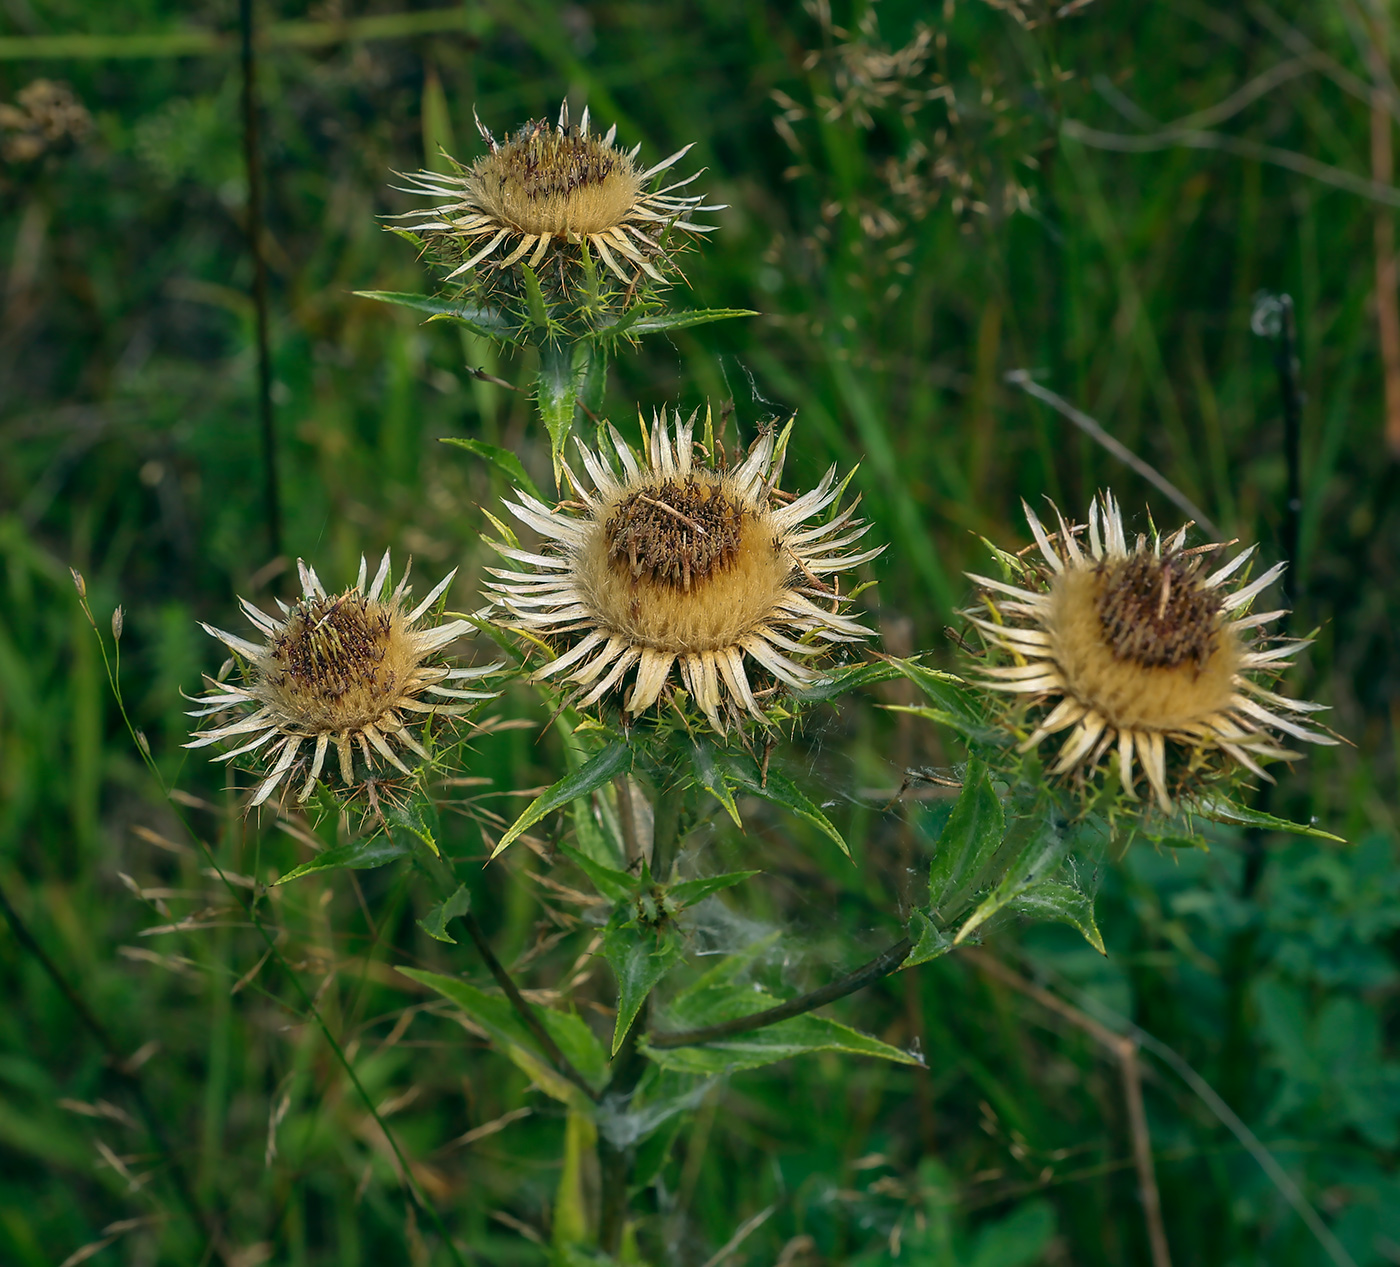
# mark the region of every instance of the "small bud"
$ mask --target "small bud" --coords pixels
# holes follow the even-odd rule
[[[70,566],[70,571],[78,594],[81,600],[86,598],[86,586],[84,578],[80,572]]]
[[[118,605],[113,611],[111,619],[111,626],[114,639],[119,641],[122,635],[124,624],[124,615],[122,606]]]
[[[140,748],[144,756],[150,759],[151,751],[149,741],[142,730],[137,729],[135,737]]]

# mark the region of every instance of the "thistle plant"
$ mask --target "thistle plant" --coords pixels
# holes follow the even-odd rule
[[[630,437],[603,413],[607,356],[649,333],[740,314],[668,309],[678,233],[706,232],[688,217],[713,210],[666,176],[685,149],[649,167],[563,110],[556,126],[529,122],[474,162],[409,180],[436,205],[404,217],[407,235],[446,271],[439,297],[367,293],[460,323],[511,348],[535,347],[535,397],[558,488],[552,498],[533,485],[519,460],[476,442],[474,451],[510,474],[516,488],[481,533],[500,557],[472,613],[445,612],[452,572],[411,608],[407,572],[393,586],[387,552],[374,576],[333,595],[304,564],[301,597],[275,617],[244,602],[262,643],[210,628],[241,663],[242,683],[211,678],[192,747],[229,746],[222,759],[252,764],[251,809],[282,793],[282,812],[335,813],[365,793],[364,832],[288,874],[408,861],[433,893],[422,930],[449,946],[464,929],[495,987],[470,981],[478,959],[464,955],[453,974],[403,968],[564,1108],[566,1123],[553,1229],[556,1262],[664,1262],[667,1251],[634,1202],[662,1166],[676,1129],[714,1080],[818,1050],[917,1065],[922,1057],[819,1013],[844,995],[989,935],[1013,919],[1061,920],[1105,952],[1094,915],[1095,876],[1134,836],[1199,840],[1202,819],[1297,829],[1231,798],[1267,761],[1292,759],[1277,737],[1334,742],[1302,720],[1318,706],[1285,698],[1268,684],[1308,640],[1267,640],[1260,631],[1283,612],[1252,612],[1280,569],[1246,578],[1252,554],[1149,531],[1132,542],[1110,493],[1091,504],[1087,527],[1026,515],[1038,554],[992,548],[1002,579],[978,575],[969,624],[984,643],[955,674],[932,666],[935,652],[903,659],[882,654],[858,602],[883,551],[879,526],[857,518],[856,475],[829,470],[805,491],[781,487],[796,422],[731,437],[726,413],[660,409]],[[784,754],[813,713],[868,685],[899,678],[924,699],[898,706],[962,745],[964,759],[937,778],[957,791],[930,851],[926,893],[888,896],[895,940],[868,962],[803,996],[767,987],[758,965],[780,930],[744,949],[695,964],[701,905],[762,872],[762,844],[749,837],[750,870],[706,875],[697,860],[716,827],[768,812],[800,821],[849,853],[819,794],[788,774]],[[530,692],[535,718],[558,733],[563,769],[487,842],[493,860],[529,836],[556,883],[597,913],[594,925],[564,931],[613,970],[607,1027],[574,1010],[572,977],[547,984],[549,1005],[529,1000],[472,910],[473,876],[437,842],[440,781],[472,770],[464,742],[439,743],[439,729],[506,689]],[[456,664],[448,648],[470,633],[494,640],[509,661]],[[1068,731],[1047,761],[1041,745]]]

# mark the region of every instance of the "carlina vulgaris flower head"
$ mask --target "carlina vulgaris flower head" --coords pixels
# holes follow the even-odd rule
[[[858,502],[820,522],[845,489],[832,466],[814,489],[794,498],[777,491],[786,440],[767,428],[731,467],[707,422],[708,446],[695,443],[694,420],[662,414],[648,428],[642,420],[644,456],[639,459],[610,423],[604,429],[616,463],[603,446],[596,452],[576,441],[591,489],[564,465],[576,499],[552,508],[520,490],[506,505],[512,515],[547,539],[539,551],[493,542],[503,557],[530,570],[489,569],[497,579],[487,587],[496,624],[567,641],[558,656],[535,673],[536,680],[556,678],[576,686],[574,703],[585,708],[602,700],[635,667],[635,679],[621,704],[631,718],[650,710],[667,692],[673,670],[712,728],[721,734],[745,717],[769,724],[759,700],[781,684],[801,690],[821,677],[812,664],[838,644],[859,642],[874,635],[842,611],[850,600],[825,580],[879,556],[884,546],[853,553],[850,549],[870,528],[854,516]],[[755,690],[749,675],[756,669],[773,684]]]
[[[1107,491],[1091,502],[1088,526],[1067,524],[1057,509],[1058,531],[1050,534],[1028,505],[1024,508],[1040,557],[1022,561],[1021,585],[968,573],[980,589],[981,611],[965,613],[990,647],[1011,654],[1014,664],[978,666],[984,686],[1019,695],[1047,709],[1019,747],[1028,752],[1051,735],[1070,730],[1051,767],[1051,774],[1089,776],[1116,743],[1122,791],[1135,798],[1135,758],[1163,812],[1173,811],[1173,792],[1186,796],[1237,767],[1269,780],[1260,762],[1298,758],[1280,745],[1279,734],[1320,745],[1339,740],[1302,722],[1325,705],[1286,698],[1267,686],[1311,640],[1270,638],[1256,631],[1287,614],[1283,609],[1254,614],[1251,602],[1281,576],[1284,564],[1276,564],[1245,585],[1238,579],[1255,546],[1211,570],[1208,561],[1226,545],[1185,546],[1188,524],[1165,539],[1156,529],[1128,544],[1118,503]]]
[[[188,749],[233,740],[238,746],[216,758],[226,762],[256,751],[265,768],[249,807],[261,805],[286,779],[288,788],[301,781],[295,800],[305,802],[328,768],[331,749],[341,782],[352,794],[375,778],[380,762],[405,777],[413,774],[403,757],[429,759],[420,730],[433,716],[457,716],[495,693],[463,689],[450,683],[483,678],[501,665],[453,668],[441,663],[441,651],[473,626],[461,619],[439,624],[421,624],[455,577],[455,568],[409,611],[409,566],[390,593],[390,553],[386,551],[369,585],[363,555],[355,585],[337,594],[328,594],[313,568],[297,560],[303,596],[290,606],[279,601],[280,619],[239,598],[241,608],[266,640],[259,644],[203,624],[245,663],[243,685],[206,679],[210,688],[190,715],[200,718],[238,712],[237,718],[195,733]]]
[[[590,131],[587,107],[576,126],[571,124],[566,101],[553,128],[544,119],[530,122],[500,142],[477,120],[489,152],[467,167],[454,162],[451,175],[423,171],[409,176],[407,192],[438,199],[437,205],[395,217],[413,234],[436,243],[457,243],[464,257],[447,280],[484,266],[500,272],[523,261],[538,270],[552,250],[575,259],[583,241],[616,279],[629,288],[645,276],[659,283],[665,280],[660,268],[670,261],[663,240],[668,229],[699,235],[715,228],[690,221],[691,214],[723,208],[704,205],[704,196],[679,193],[702,173],[698,172],[650,191],[647,184],[677,163],[692,148],[689,144],[646,170],[636,162],[641,144],[626,152],[615,145],[615,125],[602,135]]]

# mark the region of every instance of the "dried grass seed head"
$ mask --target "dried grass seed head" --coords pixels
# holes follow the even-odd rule
[[[296,800],[305,802],[321,777],[333,746],[341,783],[353,790],[375,775],[381,762],[402,775],[412,774],[402,754],[426,759],[428,754],[415,730],[432,716],[461,714],[492,693],[461,689],[448,683],[480,678],[501,666],[450,668],[441,662],[441,650],[472,628],[465,620],[419,626],[455,577],[455,569],[409,611],[409,569],[390,592],[390,556],[387,550],[373,579],[366,586],[367,564],[362,556],[357,584],[339,594],[328,594],[313,569],[298,559],[303,596],[276,618],[240,598],[241,607],[266,641],[257,644],[207,625],[202,626],[239,656],[246,666],[244,685],[213,682],[191,715],[200,718],[240,713],[235,719],[198,732],[186,747],[197,748],[231,740],[237,745],[217,759],[226,761],[258,750],[266,769],[251,801],[253,807],[264,802],[280,784],[302,782]]]
[[[577,253],[577,244],[583,241],[621,283],[632,286],[643,274],[657,282],[665,280],[659,269],[669,260],[661,240],[672,227],[695,235],[713,231],[713,227],[692,222],[690,215],[723,208],[703,205],[703,196],[681,193],[701,172],[649,191],[648,185],[687,154],[690,144],[646,170],[636,162],[640,144],[627,152],[615,145],[615,125],[602,136],[590,131],[589,111],[585,108],[577,125],[571,125],[566,101],[554,127],[543,120],[529,122],[500,142],[477,120],[489,152],[467,167],[453,161],[454,173],[445,175],[425,171],[409,176],[408,192],[438,199],[437,205],[397,217],[415,235],[458,240],[464,259],[449,276],[449,280],[477,268],[507,269],[523,261],[538,270],[552,249]]]
[[[694,440],[695,420],[662,414],[643,430],[645,456],[640,460],[610,424],[605,428],[612,454],[577,445],[592,488],[565,468],[578,501],[551,508],[520,491],[507,507],[516,518],[545,537],[547,544],[536,552],[498,543],[501,555],[530,570],[490,569],[497,579],[487,587],[501,625],[567,641],[559,656],[535,675],[570,682],[580,707],[598,702],[637,669],[622,706],[634,717],[658,704],[675,668],[685,689],[715,730],[722,733],[746,716],[768,724],[749,677],[755,666],[776,683],[802,689],[820,676],[810,663],[840,643],[861,641],[873,635],[842,611],[848,602],[825,580],[875,558],[885,547],[850,552],[870,527],[854,517],[855,505],[820,522],[842,493],[834,468],[808,493],[785,501],[777,492],[782,453],[778,436],[767,429],[732,467],[724,464],[719,447],[709,458]]]
[[[1166,539],[1155,530],[1128,545],[1117,501],[1107,492],[1092,503],[1087,528],[1060,520],[1057,533],[1049,533],[1028,506],[1024,509],[1040,554],[1016,585],[972,574],[985,610],[967,614],[989,645],[1011,655],[1014,664],[980,667],[986,685],[1049,707],[1020,748],[1026,752],[1051,735],[1070,730],[1051,768],[1054,774],[1088,776],[1115,744],[1123,790],[1133,797],[1137,760],[1162,810],[1173,808],[1169,756],[1191,774],[1175,777],[1179,793],[1201,786],[1203,779],[1238,766],[1267,779],[1261,761],[1297,758],[1281,746],[1278,734],[1324,745],[1337,740],[1299,720],[1323,706],[1285,698],[1264,685],[1286,668],[1308,640],[1278,641],[1256,632],[1286,612],[1250,613],[1253,600],[1282,574],[1280,563],[1246,585],[1238,580],[1254,546],[1210,571],[1222,544],[1185,548],[1187,525]]]

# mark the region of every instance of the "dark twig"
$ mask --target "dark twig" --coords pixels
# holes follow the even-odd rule
[[[808,1012],[855,992],[898,970],[913,948],[913,941],[907,936],[888,948],[865,965],[837,981],[769,1009],[727,1022],[686,1031],[668,1032],[648,1032],[646,1043],[653,1048],[673,1048],[714,1042],[759,1029]]]
[[[981,951],[963,951],[976,967],[1072,1023],[1117,1057],[1123,1077],[1126,1109],[1153,1267],[1172,1267],[1165,1231],[1142,1092],[1137,1037],[1118,1034],[1082,1011],[1028,980],[989,954]]]
[[[263,455],[265,499],[269,550],[272,557],[280,556],[282,537],[278,468],[272,397],[267,270],[263,250],[264,203],[259,145],[254,32],[253,0],[239,0],[245,164],[248,182],[247,233],[254,271],[253,284],[258,361],[258,405]]]
[[[1004,380],[1047,404],[1082,430],[1100,445],[1158,489],[1212,538],[1218,541],[1224,539],[1221,529],[1178,488],[1152,466],[1132,452],[1103,428],[1097,421],[1054,392],[1035,382],[1028,370],[1016,369],[1005,374]]]
[[[459,916],[491,973],[522,1020],[560,1073],[592,1100],[597,1101],[598,1095],[554,1041],[494,953],[479,924],[469,911]]]
[[[1214,1088],[1176,1051],[1072,984],[1061,982],[1064,991],[1076,998],[1086,1013],[1096,1012],[1107,1021],[1123,1030],[1120,1040],[1129,1041],[1154,1055],[1175,1072],[1249,1153],[1316,1238],[1336,1267],[1357,1267],[1356,1262],[1326,1225],[1289,1174]],[[1002,963],[991,969],[992,958],[974,951],[976,965],[994,972],[1004,980],[1018,976]],[[1072,1005],[1025,981],[1030,988],[1026,992],[1041,1001],[1055,999],[1054,1009],[1062,1014]],[[1091,1024],[1103,1024],[1086,1015]],[[1103,1025],[1104,1032],[1115,1033]]]
[[[1282,293],[1274,301],[1277,306],[1277,328],[1274,357],[1283,415],[1287,484],[1281,538],[1282,549],[1287,568],[1282,579],[1285,598],[1290,609],[1296,607],[1302,592],[1302,580],[1299,568],[1301,502],[1301,433],[1303,397],[1299,382],[1299,363],[1297,355],[1295,310],[1291,296]],[[1280,620],[1279,633],[1285,633],[1289,616],[1285,616]]]
[[[198,1202],[185,1170],[176,1156],[169,1139],[146,1094],[142,1081],[123,1057],[109,1032],[66,978],[35,937],[9,899],[4,889],[0,886],[0,906],[17,941],[36,959],[86,1028],[102,1048],[109,1068],[126,1084],[142,1115],[149,1133],[166,1162],[179,1198],[200,1230],[213,1239],[209,1218]]]

